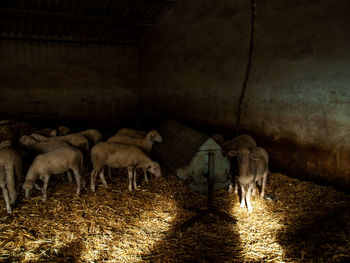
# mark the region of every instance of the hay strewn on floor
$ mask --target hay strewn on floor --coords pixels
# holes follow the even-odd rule
[[[252,201],[255,210],[251,214],[239,206],[238,196],[222,191],[215,192],[215,205],[223,211],[228,212],[237,219],[237,224],[229,224],[213,216],[208,216],[183,232],[179,230],[179,225],[195,214],[186,208],[192,207],[205,208],[206,201],[205,197],[193,192],[174,176],[170,176],[145,184],[141,175],[139,189],[131,194],[127,189],[127,175],[120,171],[110,184],[110,189],[106,190],[100,185],[95,194],[87,188],[79,199],[74,196],[76,185],[58,181],[49,183],[47,203],[42,203],[40,194],[36,191],[29,200],[21,200],[14,210],[13,215],[7,215],[2,198],[0,204],[0,260],[4,262],[18,261],[25,262],[210,262],[342,262],[350,258],[350,196],[336,191],[330,187],[322,187],[290,178],[280,174],[272,174],[268,180],[266,195],[272,198],[276,196],[279,200],[261,200],[254,196]]]

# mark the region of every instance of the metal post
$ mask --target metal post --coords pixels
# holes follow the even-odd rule
[[[213,184],[214,180],[214,154],[213,152],[209,152],[208,155],[208,175],[207,179],[208,189],[208,209],[211,209],[212,205]]]

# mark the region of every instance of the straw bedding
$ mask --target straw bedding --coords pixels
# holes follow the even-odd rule
[[[20,199],[12,215],[7,215],[3,199],[0,203],[0,260],[4,262],[186,262],[344,262],[350,258],[350,197],[329,187],[322,187],[308,182],[304,182],[279,174],[270,174],[267,185],[266,200],[262,200],[257,197],[252,198],[253,212],[249,214],[245,208],[239,208],[239,197],[224,190],[215,192],[215,206],[228,213],[238,221],[230,224],[210,214],[182,232],[178,226],[195,214],[189,207],[205,208],[206,197],[193,192],[172,174],[147,184],[143,182],[143,177],[139,174],[140,186],[135,192],[130,193],[127,189],[127,174],[120,170],[110,183],[110,187],[107,191],[100,185],[94,194],[87,188],[79,198],[75,197],[75,185],[58,179],[49,182],[47,202],[43,203],[40,194],[34,191],[29,201]]]

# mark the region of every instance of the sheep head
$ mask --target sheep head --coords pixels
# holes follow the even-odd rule
[[[27,146],[37,143],[32,137],[27,135],[23,135],[19,140],[19,143],[22,145]]]
[[[58,129],[58,134],[61,136],[67,135],[71,133],[70,129],[68,127],[64,126],[59,126]]]
[[[163,142],[163,138],[160,135],[156,130],[153,130],[149,132],[146,137],[150,138],[153,141],[151,142],[155,142],[162,143]]]
[[[50,137],[56,137],[57,135],[57,131],[58,130],[55,129],[51,130],[51,132],[49,134]]]
[[[25,198],[28,199],[30,195],[30,192],[33,187],[35,181],[33,180],[26,180],[23,185],[23,189],[25,190]]]
[[[150,173],[156,175],[154,176],[158,178],[161,177],[161,169],[160,165],[156,162],[152,162],[147,168],[147,169]]]
[[[38,142],[47,142],[48,140],[48,138],[40,134],[34,133],[33,133],[29,136],[31,137],[37,141]]]

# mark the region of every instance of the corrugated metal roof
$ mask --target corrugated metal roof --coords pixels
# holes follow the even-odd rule
[[[138,44],[147,29],[156,23],[156,17],[166,6],[176,1],[170,0],[80,0],[4,0],[0,2],[0,38],[7,39],[18,39],[60,41],[86,42],[107,43]]]

